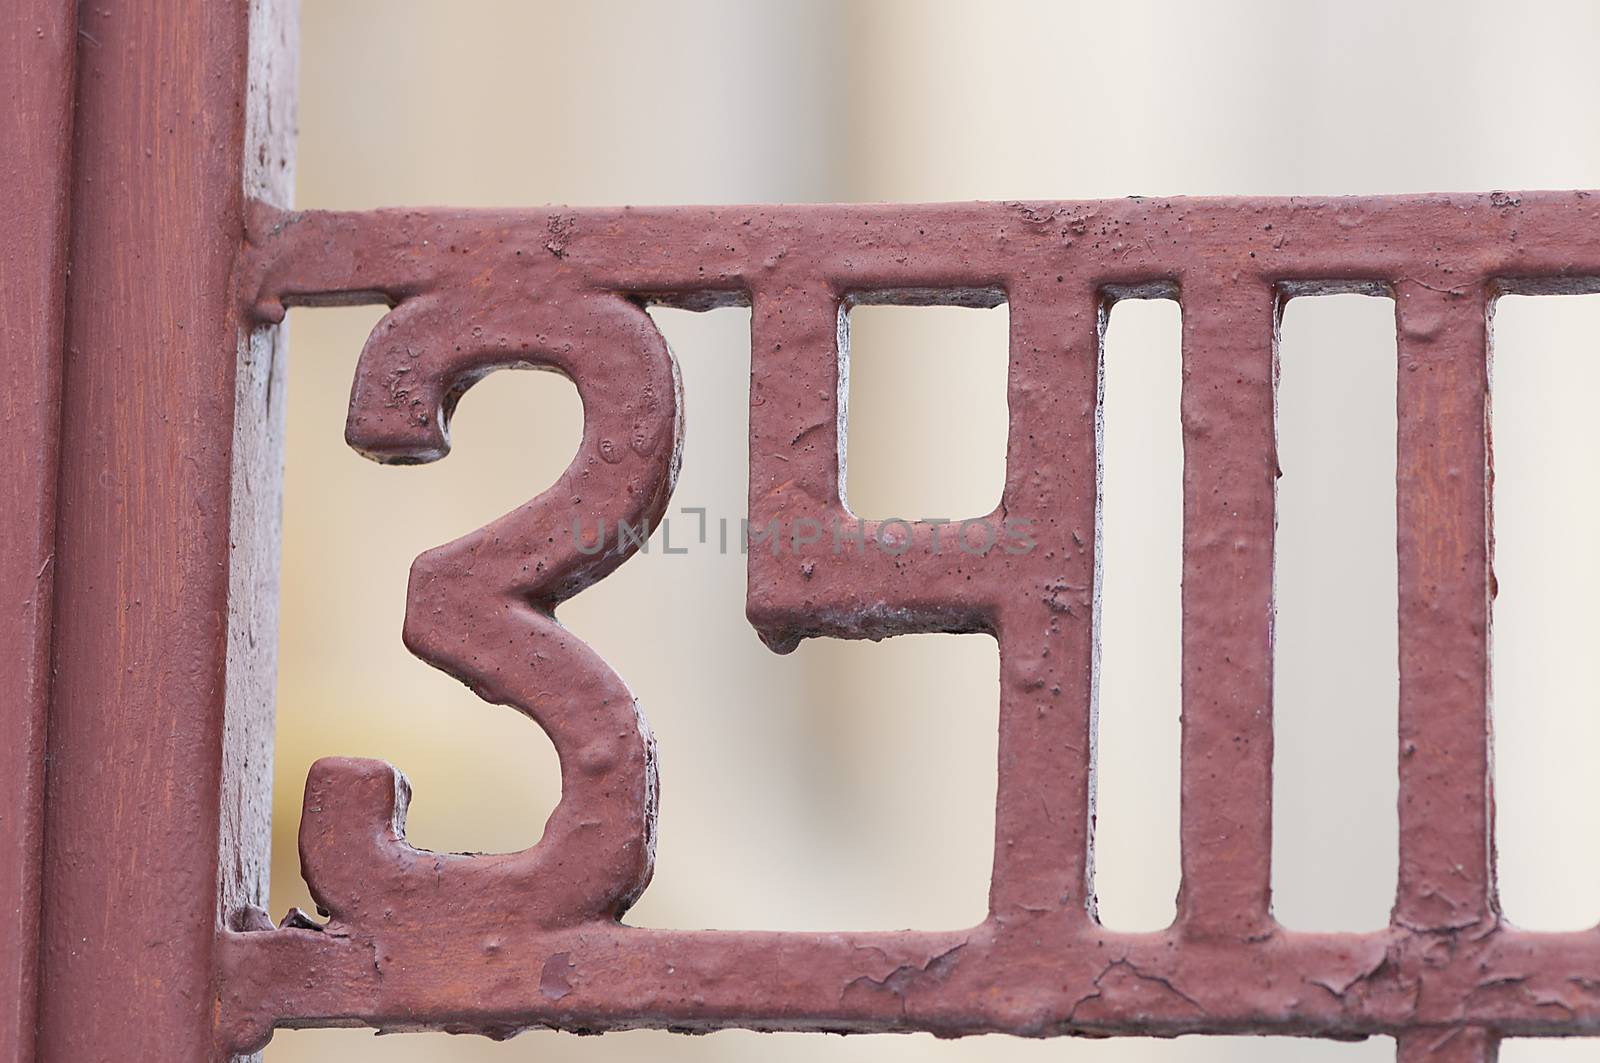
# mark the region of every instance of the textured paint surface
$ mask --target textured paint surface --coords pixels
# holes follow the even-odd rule
[[[406,644],[492,701],[514,705],[545,728],[561,757],[564,797],[532,850],[494,857],[425,853],[404,844],[405,780],[381,762],[328,759],[312,770],[301,829],[302,866],[328,923],[293,916],[280,930],[253,912],[221,935],[223,1038],[238,1049],[259,1045],[275,1026],[350,1024],[508,1034],[532,1024],[587,1031],[634,1027],[1123,1034],[1264,1032],[1343,1037],[1401,1033],[1404,1059],[1491,1059],[1498,1035],[1600,1033],[1593,935],[1528,935],[1500,922],[1489,852],[1487,311],[1498,291],[1600,290],[1600,201],[1583,192],[1373,199],[1140,200],[901,207],[781,207],[512,211],[255,212],[239,275],[245,312],[270,323],[295,304],[375,302],[393,306],[362,352],[346,439],[377,461],[430,461],[445,453],[449,415],[462,390],[494,368],[530,363],[570,375],[585,403],[584,442],[558,484],[495,523],[417,559],[407,600]],[[619,921],[649,877],[655,786],[652,739],[621,679],[553,619],[556,606],[628,558],[628,540],[588,554],[573,529],[655,522],[670,498],[682,432],[672,358],[639,305],[752,306],[750,523],[772,534],[749,551],[748,618],[779,652],[807,637],[877,638],[915,632],[987,632],[999,641],[1002,667],[996,835],[989,917],[977,927],[935,932],[825,934],[644,931]],[[1392,926],[1372,934],[1291,934],[1270,912],[1271,699],[1275,334],[1283,299],[1315,292],[1380,289],[1395,294],[1398,329],[1401,877]],[[1107,932],[1092,917],[1092,797],[1100,344],[1108,303],[1130,294],[1178,297],[1184,306],[1183,887],[1175,925],[1151,935]],[[853,302],[992,304],[1005,298],[1011,311],[1007,480],[992,521],[1027,522],[1032,550],[937,548],[933,525],[859,522],[841,502],[841,311]]]
[[[221,3],[204,0],[106,0],[79,8],[69,279],[67,284],[51,700],[48,743],[37,1059],[45,1063],[216,1060],[217,934],[224,912],[263,898],[270,755],[271,641],[238,650],[273,612],[254,597],[277,551],[261,527],[275,517],[280,456],[273,442],[272,329],[253,329],[232,296],[247,195],[278,199],[286,184],[294,18],[279,0]]]
[[[55,576],[56,491],[70,172],[75,5],[23,0],[0,11],[0,143],[5,145],[0,181],[8,208],[0,239],[0,419],[8,431],[9,453],[0,471],[0,591],[5,603],[0,615],[0,721],[0,887],[0,1063],[27,1063],[34,1058],[44,810],[43,806],[52,596]]]

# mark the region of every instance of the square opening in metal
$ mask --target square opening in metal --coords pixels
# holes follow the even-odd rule
[[[999,503],[1004,484],[1008,423],[1007,392],[1009,313],[1001,293],[990,289],[872,293],[853,296],[841,310],[841,426],[844,433],[842,485],[850,511],[865,519],[963,519],[990,514]]]

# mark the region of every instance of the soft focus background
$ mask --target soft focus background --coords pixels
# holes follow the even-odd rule
[[[1600,6],[1467,3],[515,3],[304,0],[298,204],[315,207],[944,200],[1192,194],[1337,194],[1600,186],[1600,143],[1592,129]],[[982,919],[992,832],[998,657],[987,637],[920,637],[873,643],[810,642],[786,658],[765,651],[743,619],[744,559],[716,548],[639,556],[560,614],[613,664],[644,703],[660,743],[664,783],[658,872],[631,922],[672,927],[831,929],[963,926]],[[343,410],[356,355],[376,309],[296,311],[290,377],[273,910],[308,904],[294,859],[301,784],[318,755],[386,757],[413,779],[411,839],[428,848],[507,851],[534,843],[558,793],[554,758],[535,726],[410,659],[398,639],[409,559],[542,491],[574,453],[582,414],[572,386],[551,374],[496,374],[461,402],[452,457],[435,467],[379,468],[341,446]],[[1275,891],[1278,917],[1297,929],[1371,929],[1386,922],[1395,876],[1394,326],[1389,300],[1346,295],[1290,303],[1282,349]],[[1504,299],[1496,323],[1497,576],[1495,647],[1501,889],[1508,915],[1526,926],[1575,929],[1600,920],[1600,653],[1593,653],[1600,525],[1591,398],[1600,384],[1600,310],[1586,296]],[[1154,929],[1170,920],[1177,883],[1178,598],[1181,468],[1176,304],[1132,301],[1116,307],[1108,336],[1098,892],[1104,921],[1115,928]],[[853,320],[849,496],[865,515],[966,517],[990,510],[1004,462],[1006,310],[861,308]],[[729,1060],[1380,1060],[1393,1045],[1217,1039],[1098,1041],[631,1033],[587,1039],[536,1031],[510,1041],[341,1031],[279,1032],[268,1061]],[[736,526],[745,509],[748,313],[655,311],[684,372],[689,440],[676,501]],[[1596,1058],[1593,1044],[1508,1043],[1510,1062]]]

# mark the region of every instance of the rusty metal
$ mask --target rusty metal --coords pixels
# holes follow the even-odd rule
[[[586,408],[583,443],[555,486],[489,526],[419,557],[412,570],[404,638],[418,656],[537,721],[559,751],[564,794],[536,847],[496,857],[428,853],[404,842],[405,779],[382,762],[330,759],[312,768],[299,838],[304,871],[327,925],[245,911],[220,935],[222,1041],[240,1052],[263,1044],[274,1027],[349,1024],[507,1034],[534,1025],[587,1032],[636,1027],[1105,1035],[1257,1032],[1325,1037],[1397,1036],[1403,1060],[1490,1060],[1501,1036],[1600,1034],[1600,936],[1523,933],[1500,919],[1493,887],[1488,701],[1488,315],[1500,291],[1600,291],[1600,202],[1586,192],[1360,199],[1187,199],[932,206],[325,212],[254,210],[239,269],[241,312],[270,324],[292,305],[369,302],[391,305],[361,353],[346,440],[374,460],[402,463],[440,458],[456,398],[488,371],[526,364],[572,377]],[[620,922],[649,879],[656,809],[654,743],[623,680],[554,618],[557,606],[628,559],[627,539],[587,554],[572,528],[658,520],[671,495],[683,431],[675,365],[642,305],[752,307],[750,522],[779,529],[778,549],[749,552],[748,618],[780,653],[808,637],[876,638],[916,632],[989,632],[1001,647],[1001,690],[996,841],[989,915],[978,927],[891,933],[742,933],[649,930]],[[1394,296],[1399,344],[1400,878],[1391,926],[1368,934],[1299,934],[1277,925],[1269,907],[1275,334],[1284,299],[1346,289]],[[1177,297],[1184,307],[1182,890],[1175,924],[1159,934],[1115,934],[1096,923],[1092,878],[1098,420],[1102,327],[1115,299]],[[1010,303],[1009,438],[1005,494],[989,520],[1027,520],[1034,550],[935,551],[936,527],[856,521],[841,496],[848,306],[860,302],[988,304]],[[784,535],[802,520],[864,538],[909,534],[904,550],[857,550]]]

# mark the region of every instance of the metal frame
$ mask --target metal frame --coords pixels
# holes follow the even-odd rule
[[[6,1005],[0,1043],[2,1061],[216,1060],[217,936],[223,911],[264,899],[270,765],[278,459],[272,330],[254,329],[237,310],[232,279],[249,197],[287,201],[295,10],[280,0],[112,0],[77,6],[23,0],[1,15],[0,70],[16,106],[4,111],[9,217],[0,253],[5,289],[6,412],[16,451],[6,465],[4,596],[29,607],[3,616],[9,649],[4,674],[6,844],[0,898],[16,916],[0,934]]]
[[[404,844],[405,782],[380,762],[321,761],[308,784],[300,847],[308,882],[330,922],[224,935],[223,1031],[241,1049],[260,1043],[272,1026],[346,1023],[506,1034],[533,1024],[587,1031],[634,1027],[1112,1034],[1271,1033],[1331,1037],[1394,1034],[1406,1059],[1490,1059],[1497,1036],[1600,1033],[1593,934],[1527,934],[1501,922],[1493,892],[1487,688],[1489,581],[1487,402],[1489,312],[1499,291],[1600,290],[1600,242],[1588,193],[1347,199],[1139,200],[961,206],[255,213],[241,272],[241,298],[269,323],[291,305],[377,301],[393,308],[371,334],[357,371],[346,440],[376,461],[427,462],[444,454],[454,399],[487,371],[532,363],[569,374],[585,402],[585,441],[553,488],[490,526],[419,558],[412,574],[405,638],[416,654],[541,723],[562,756],[564,795],[538,847],[498,858],[430,854]],[[698,308],[744,302],[752,307],[750,520],[767,538],[749,552],[749,619],[780,652],[806,637],[874,638],[924,631],[990,632],[1001,645],[1001,696],[996,848],[988,919],[967,930],[873,934],[668,933],[618,921],[648,876],[654,817],[653,746],[618,678],[552,619],[557,605],[627,559],[628,541],[585,555],[577,529],[655,520],[668,503],[680,433],[672,357],[640,306],[651,302]],[[1369,935],[1286,931],[1270,915],[1271,675],[1277,321],[1286,298],[1347,289],[1394,296],[1398,329],[1401,875],[1392,925]],[[1161,934],[1113,934],[1095,921],[1091,881],[1101,335],[1111,301],[1169,296],[1183,303],[1185,506],[1183,616],[1182,887],[1176,923]],[[1034,550],[937,548],[937,527],[858,521],[840,497],[849,304],[860,301],[993,305],[1010,302],[1008,477],[994,520],[1027,520]],[[837,548],[899,538],[893,550]]]
[[[0,974],[18,989],[0,1013],[0,1062],[220,1058],[255,1051],[275,1027],[347,1024],[508,1034],[532,1025],[589,1031],[635,1027],[1094,1034],[1267,1033],[1322,1037],[1397,1036],[1402,1060],[1489,1061],[1501,1036],[1600,1035],[1600,937],[1530,933],[1504,924],[1494,899],[1487,687],[1490,588],[1489,317],[1499,292],[1600,291],[1600,234],[1590,193],[1337,199],[1165,200],[955,206],[287,213],[294,17],[286,2],[106,0],[79,13],[26,0],[0,24],[1,75],[22,105],[0,117],[21,162],[6,186],[22,222],[0,237],[8,418],[25,457],[5,468],[5,593],[26,608],[0,619],[17,653],[0,672],[8,731],[0,840],[20,856],[0,876]],[[765,539],[750,555],[749,618],[775,650],[812,638],[978,630],[998,639],[1002,661],[996,847],[988,918],[975,928],[868,934],[675,932],[628,927],[620,919],[650,878],[655,812],[654,742],[619,677],[553,618],[558,605],[628,559],[628,539],[586,552],[577,527],[654,524],[670,500],[682,430],[673,358],[641,306],[752,306],[750,519]],[[347,439],[378,461],[436,459],[460,391],[494,368],[533,362],[571,375],[586,405],[585,439],[555,487],[480,531],[423,555],[413,569],[405,636],[415,653],[544,726],[562,758],[563,798],[537,847],[492,858],[420,852],[403,842],[404,778],[375,761],[321,761],[308,784],[301,857],[326,924],[297,913],[274,929],[264,905],[282,387],[276,323],[291,304],[389,303],[358,367]],[[1369,935],[1290,933],[1269,911],[1275,332],[1284,299],[1338,289],[1392,294],[1399,339],[1400,883],[1391,926]],[[1092,858],[1101,338],[1108,305],[1125,297],[1175,297],[1184,304],[1183,889],[1174,926],[1157,934],[1113,934],[1095,921]],[[849,305],[863,301],[992,305],[1011,305],[1008,476],[994,521],[1028,521],[1032,550],[934,548],[938,527],[857,521],[840,494]]]
[[[0,142],[10,158],[4,185],[11,211],[0,233],[0,410],[13,449],[0,468],[0,581],[7,605],[0,615],[0,716],[6,738],[0,750],[0,948],[0,1062],[12,1063],[33,1058],[37,996],[41,864],[43,852],[44,777],[52,613],[66,263],[75,27],[74,6],[34,0],[17,0],[0,14],[0,90],[8,104],[0,110]]]

